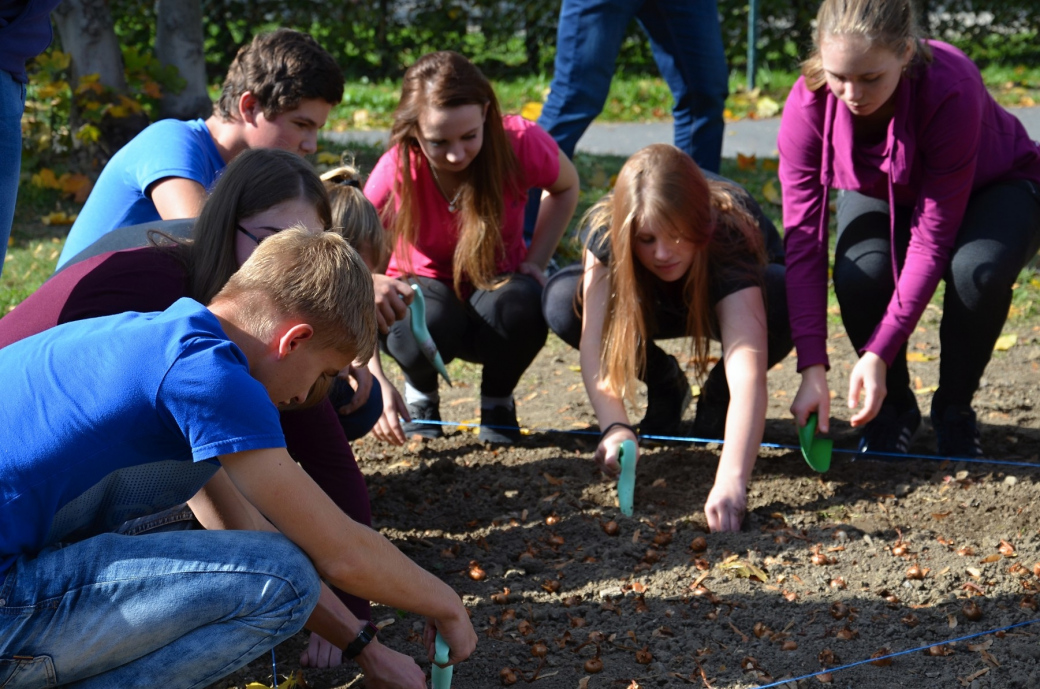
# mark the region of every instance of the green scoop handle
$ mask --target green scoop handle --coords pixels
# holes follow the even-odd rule
[[[635,442],[631,440],[625,440],[621,445],[618,456],[620,471],[617,486],[619,505],[621,512],[630,518],[633,514],[633,509],[637,455],[637,450]]]
[[[440,667],[439,664],[446,664],[449,660],[449,654],[450,650],[448,645],[439,632],[436,634],[434,663],[431,669],[431,677],[432,689],[450,689],[453,673],[453,666],[444,667]]]
[[[410,307],[411,315],[411,328],[421,351],[427,360],[431,363],[451,387],[452,383],[442,358],[432,337],[427,329],[425,301],[422,291],[418,284],[410,284],[414,291],[414,298]]]
[[[801,452],[804,458],[811,468],[818,472],[823,473],[829,469],[831,462],[833,446],[833,439],[816,437],[818,418],[816,413],[811,413],[808,418],[806,425],[798,430]]]

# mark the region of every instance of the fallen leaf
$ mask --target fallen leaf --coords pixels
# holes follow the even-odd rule
[[[994,351],[1007,351],[1017,343],[1017,334],[1011,333],[1012,334],[1003,335],[999,337],[994,345]]]
[[[756,103],[756,116],[762,118],[768,118],[773,117],[780,111],[780,105],[774,100],[767,96],[761,96]]]
[[[906,354],[906,360],[909,362],[927,362],[935,360],[938,358],[937,356],[925,354],[921,352],[911,351]]]
[[[550,485],[557,486],[561,485],[564,483],[563,479],[556,478],[549,474],[550,473],[544,472],[543,476]]]
[[[740,171],[747,171],[754,170],[757,165],[757,159],[755,155],[745,155],[738,152],[737,157],[737,166]]]
[[[782,205],[781,197],[774,180],[770,180],[763,186],[763,190],[762,192],[763,196],[768,202],[778,206]]]
[[[521,109],[521,117],[526,120],[533,122],[537,121],[542,112],[543,104],[539,102],[526,102]]]

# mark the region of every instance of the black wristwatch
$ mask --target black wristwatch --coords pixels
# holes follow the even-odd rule
[[[361,653],[376,636],[379,630],[375,625],[367,621],[365,625],[358,634],[357,638],[344,649],[343,654],[349,659],[353,659]]]

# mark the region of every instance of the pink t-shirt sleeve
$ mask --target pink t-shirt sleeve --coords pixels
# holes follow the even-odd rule
[[[792,335],[798,357],[798,371],[813,365],[829,365],[826,350],[827,326],[826,316],[828,279],[828,191],[821,179],[823,135],[826,101],[819,92],[810,92],[800,77],[792,90],[784,109],[778,139],[778,148],[780,153],[779,174],[782,189],[787,296]]]
[[[364,187],[364,196],[381,212],[390,199],[393,193],[393,186],[397,168],[397,151],[395,147],[382,155],[373,169]]]
[[[512,143],[523,177],[524,188],[519,195],[507,194],[505,200],[505,216],[503,220],[502,233],[506,259],[499,265],[501,272],[513,272],[526,257],[527,247],[523,237],[524,217],[529,189],[551,187],[559,177],[559,150],[555,141],[539,126],[518,116],[505,116],[503,122],[506,132]]]

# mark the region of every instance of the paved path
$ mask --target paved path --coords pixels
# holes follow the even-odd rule
[[[594,123],[585,134],[577,146],[577,151],[605,155],[610,154],[627,156],[649,144],[659,142],[671,142],[673,130],[670,122],[648,123]],[[779,117],[762,120],[743,120],[727,124],[723,147],[723,157],[734,158],[738,152],[745,155],[756,155],[761,158],[776,156],[776,142],[780,121]],[[322,136],[337,142],[361,141],[367,143],[386,142],[388,133],[384,131],[351,131],[347,132],[325,132]],[[1040,140],[1040,107],[1010,109],[1023,123],[1033,139]]]

